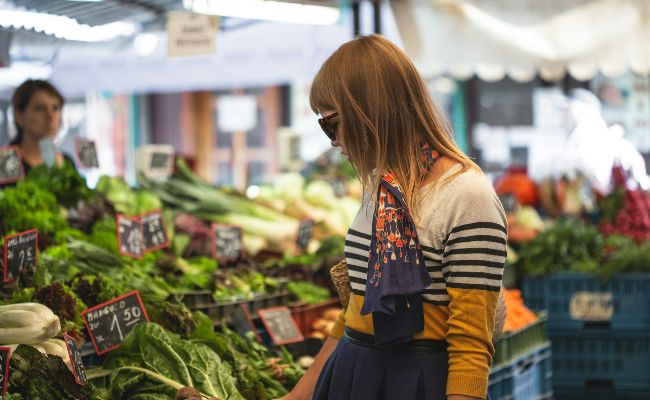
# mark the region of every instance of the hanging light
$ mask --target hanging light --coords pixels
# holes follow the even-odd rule
[[[278,1],[264,0],[184,0],[184,4],[185,8],[197,13],[245,19],[262,20],[293,23],[317,25],[331,25],[337,23],[340,17],[340,9],[333,7],[301,4]]]

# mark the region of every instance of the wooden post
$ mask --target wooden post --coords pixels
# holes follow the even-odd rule
[[[212,92],[203,91],[195,93],[195,110],[196,132],[196,151],[197,173],[203,178],[210,182],[213,182],[214,174],[213,156],[215,138],[214,119],[214,96]]]

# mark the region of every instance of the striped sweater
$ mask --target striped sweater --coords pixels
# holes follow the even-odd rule
[[[450,365],[446,393],[486,398],[489,372],[494,350],[492,336],[496,308],[506,254],[506,219],[504,211],[487,178],[479,171],[469,170],[443,184],[435,183],[424,186],[420,191],[419,212],[414,218],[427,269],[433,281],[423,294],[425,327],[415,338],[424,339],[447,340]],[[372,315],[362,316],[360,312],[363,306],[374,209],[374,202],[364,201],[364,205],[357,215],[347,235],[345,253],[349,271],[352,293],[348,307],[333,329],[332,336],[339,339],[347,327],[368,334],[373,334]],[[456,171],[459,165],[448,170],[440,181]]]

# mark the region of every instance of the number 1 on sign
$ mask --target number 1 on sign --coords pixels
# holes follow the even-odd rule
[[[114,329],[114,327],[117,327],[118,334],[121,342],[122,341],[124,340],[121,328],[116,314],[114,314],[110,329],[112,332]]]

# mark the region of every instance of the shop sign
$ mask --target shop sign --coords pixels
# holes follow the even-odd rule
[[[258,314],[262,321],[272,340],[275,345],[281,345],[303,341],[304,338],[291,314],[289,308],[285,307],[274,307],[276,308],[271,308],[259,310]]]
[[[0,147],[0,184],[15,182],[24,178],[25,175],[23,167],[23,162],[18,147],[14,146],[9,147]]]
[[[91,308],[81,313],[94,347],[98,356],[104,354],[120,346],[128,334],[140,323],[148,322],[149,318],[138,291],[136,290]]]
[[[81,354],[78,347],[75,339],[66,333],[63,337],[67,350],[69,356],[73,374],[76,382],[80,385],[85,385],[87,382],[87,378]]]
[[[0,347],[0,382],[2,382],[2,392],[1,392],[3,399],[6,394],[7,390],[9,375],[9,367],[11,351],[10,347]]]
[[[241,228],[236,226],[219,224],[214,224],[212,226],[214,237],[213,247],[214,257],[223,262],[236,261],[242,258],[244,250],[243,241],[243,233]]]
[[[168,57],[192,56],[211,55],[216,53],[216,38],[219,28],[219,17],[215,16],[184,12],[169,12],[167,22],[168,46]]]
[[[84,168],[98,168],[99,166],[98,156],[97,154],[96,145],[94,141],[85,139],[77,138],[75,141],[75,150],[80,166]]]
[[[38,253],[38,230],[34,229],[13,235],[4,238],[4,254],[3,282],[10,282],[19,274],[21,270],[27,267],[32,267],[36,265]]]
[[[614,313],[613,294],[609,293],[579,292],[572,296],[570,303],[570,317],[575,320],[592,321],[610,321]]]

